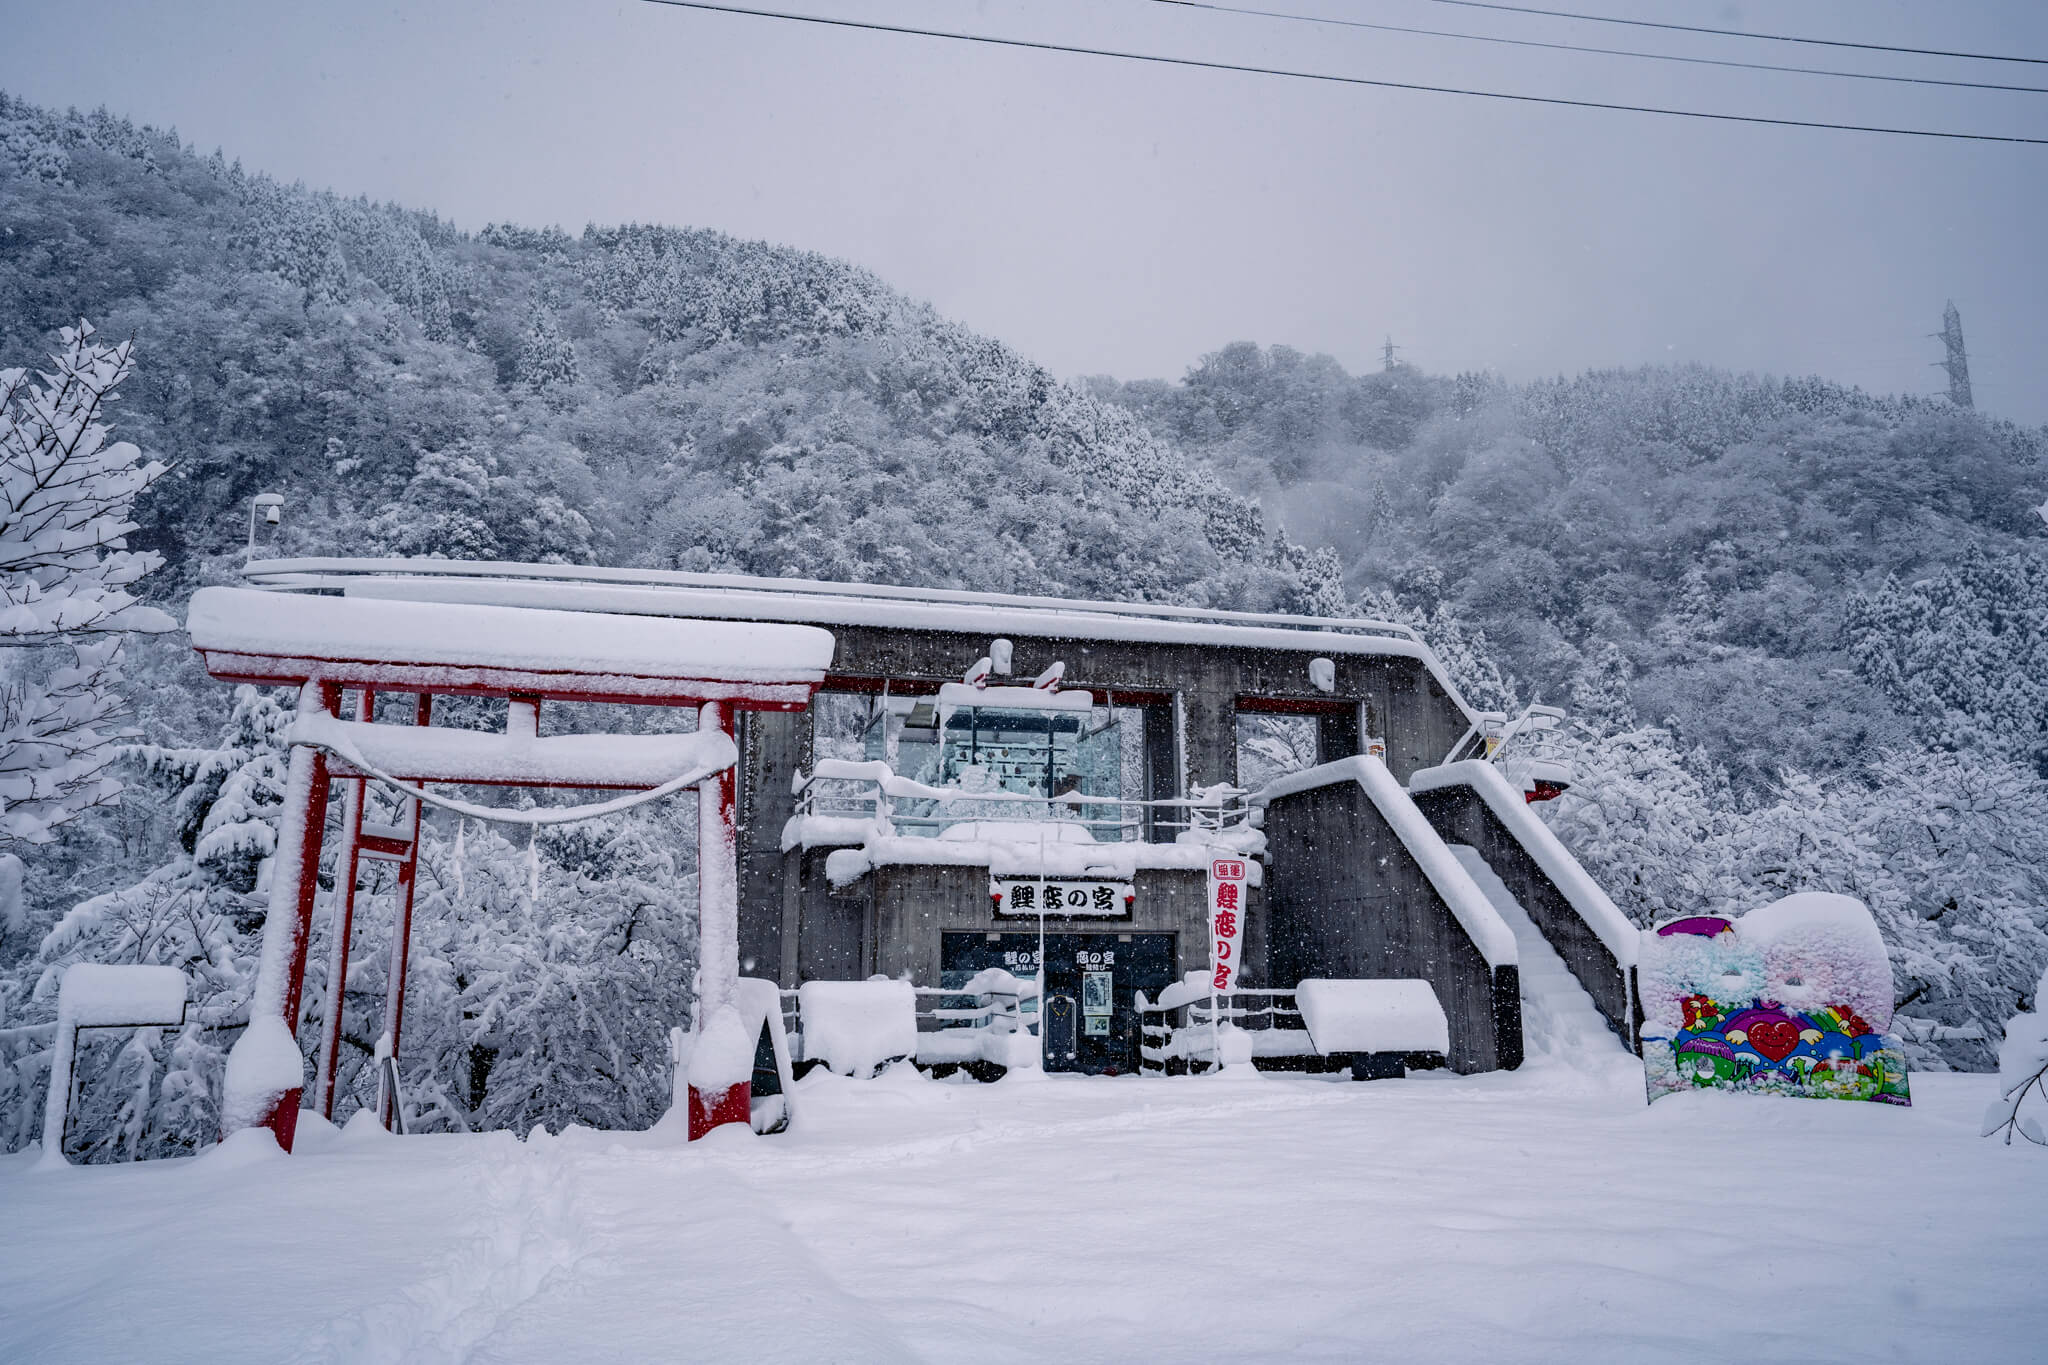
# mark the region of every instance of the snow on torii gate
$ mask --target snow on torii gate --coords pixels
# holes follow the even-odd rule
[[[359,856],[385,857],[401,864],[386,1025],[393,1054],[397,1049],[422,800],[485,818],[532,824],[587,818],[699,785],[700,911],[699,1052],[707,1066],[693,1067],[688,1101],[692,1136],[718,1123],[746,1120],[753,1044],[739,1015],[734,713],[739,710],[803,710],[822,682],[834,649],[833,635],[817,627],[296,594],[210,586],[193,595],[187,630],[210,675],[223,681],[300,687],[250,1024],[228,1057],[222,1133],[263,1125],[290,1151],[306,1076],[295,1033],[310,937],[330,779],[348,780],[336,910],[337,962],[321,1055],[319,1103],[331,1115],[342,983]],[[539,705],[545,700],[698,707],[694,734],[538,736]],[[572,810],[475,808],[423,791],[426,783],[624,789],[629,795]],[[509,718],[503,735],[429,727],[432,695],[505,697]],[[412,799],[405,827],[364,829],[363,789],[370,778],[396,784]],[[415,725],[374,724],[372,700],[379,690],[417,695]],[[359,690],[355,721],[339,717],[343,688]]]

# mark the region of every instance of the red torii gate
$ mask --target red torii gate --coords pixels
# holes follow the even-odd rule
[[[700,915],[699,1046],[688,1093],[691,1137],[722,1123],[748,1121],[752,1042],[739,1011],[733,714],[739,710],[803,710],[832,661],[833,636],[816,627],[285,593],[214,587],[193,595],[187,630],[210,675],[223,681],[298,686],[300,694],[249,1026],[228,1057],[222,1133],[263,1125],[290,1151],[303,1094],[304,1064],[295,1039],[331,779],[346,782],[331,978],[315,1106],[330,1117],[340,1029],[340,1006],[359,859],[384,857],[400,865],[385,1033],[397,1055],[422,801],[493,819],[536,824],[588,817],[699,786]],[[539,705],[548,700],[698,707],[698,729],[687,735],[538,735]],[[524,812],[472,807],[423,790],[428,783],[608,789],[631,793],[591,807]],[[504,734],[430,727],[435,694],[503,697],[509,705]],[[392,783],[408,796],[409,818],[397,827],[364,826],[364,790],[371,779]],[[374,724],[374,695],[384,691],[416,695],[412,725]],[[356,690],[355,720],[340,719],[343,689]]]

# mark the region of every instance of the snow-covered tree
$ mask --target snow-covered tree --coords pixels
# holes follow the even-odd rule
[[[2048,1072],[2048,970],[2044,972],[2033,993],[2032,1008],[2021,1011],[2008,1022],[1999,1052],[1998,1097],[1985,1111],[1983,1135],[2000,1135],[2009,1146],[2015,1133],[2038,1146],[2048,1147]]]
[[[170,858],[134,884],[95,895],[69,910],[44,935],[31,962],[29,998],[13,1001],[6,1023],[31,1024],[52,1018],[63,970],[75,962],[175,965],[192,983],[187,1025],[164,1040],[152,1029],[118,1041],[118,1046],[82,1048],[78,1066],[81,1099],[71,1127],[85,1159],[169,1155],[206,1145],[217,1136],[219,1088],[228,1049],[245,1023],[267,897],[258,894],[259,868],[272,851],[287,762],[283,739],[294,710],[270,693],[243,686],[235,692],[232,714],[212,747],[185,749],[138,746],[128,753],[149,775],[170,788],[169,821],[175,843]],[[39,1113],[48,1054],[32,1045],[0,1059],[0,1115],[7,1116],[6,1146],[30,1140],[24,1115]],[[308,991],[308,1018],[321,991]]]
[[[651,1125],[670,1103],[667,1030],[688,1021],[696,950],[694,849],[684,830],[691,809],[686,803],[544,830],[533,839],[478,820],[429,821],[422,854],[402,1069],[420,1126],[525,1131],[537,1125],[639,1128]],[[383,986],[373,968],[360,987],[379,1009]],[[357,954],[375,964],[386,959],[359,943]],[[375,1084],[365,1072],[357,1084],[365,1100]],[[355,1032],[373,1037],[377,1026],[366,1021]]]
[[[126,708],[118,690],[125,633],[175,629],[168,614],[138,602],[129,591],[162,557],[125,548],[136,498],[167,471],[128,442],[111,441],[102,419],[116,387],[131,372],[131,346],[98,344],[89,323],[64,329],[49,372],[33,375],[22,369],[0,370],[0,824],[0,838],[30,844],[49,841],[56,827],[118,794],[121,785],[106,773]]]
[[[529,385],[551,405],[564,406],[573,401],[572,392],[579,381],[580,375],[574,345],[562,332],[552,310],[542,303],[536,303],[530,313],[525,337],[518,357],[517,374],[520,381]]]

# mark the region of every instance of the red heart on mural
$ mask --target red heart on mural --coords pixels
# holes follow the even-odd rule
[[[1799,1040],[1798,1026],[1788,1019],[1772,1019],[1755,1022],[1747,1031],[1748,1042],[1761,1054],[1774,1062],[1782,1060],[1797,1047]]]

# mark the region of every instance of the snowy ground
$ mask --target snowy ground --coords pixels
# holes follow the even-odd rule
[[[25,1157],[0,1162],[0,1361],[147,1361],[1008,1360],[2038,1361],[2048,1357],[2048,1158],[1976,1137],[1991,1077],[1916,1075],[1913,1108],[1700,1093],[1643,1105],[1639,1065],[1594,1024],[1590,1003],[1520,920],[1532,1056],[1520,1073],[1352,1084],[1308,1079],[1077,1079],[956,1086],[898,1073],[867,1083],[816,1074],[799,1087],[797,1126],[774,1139],[726,1132],[691,1149],[670,1133],[389,1137],[375,1131],[314,1130],[291,1159],[246,1138],[193,1161],[35,1173]]]

